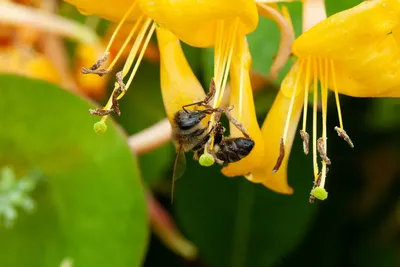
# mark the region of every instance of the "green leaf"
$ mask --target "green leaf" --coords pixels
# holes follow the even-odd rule
[[[312,185],[311,158],[307,158],[303,155],[300,140],[296,140],[289,165],[289,183],[295,190],[293,195],[280,195],[269,190],[262,185],[249,183],[244,177],[228,178],[221,175],[218,167],[203,168],[196,162],[188,159],[188,167],[184,177],[177,181],[174,205],[176,216],[181,228],[194,243],[199,247],[200,255],[209,266],[230,266],[239,267],[243,266],[262,267],[271,266],[296,246],[301,240],[307,230],[307,226],[313,218],[316,205],[309,204],[308,200]]]
[[[160,87],[160,79],[159,66],[143,61],[138,72],[126,96],[120,101],[121,105],[121,116],[117,119],[129,134],[134,134],[153,125],[166,117]],[[150,152],[139,156],[139,160],[143,179],[148,185],[152,185],[161,179],[166,169],[168,169],[172,161],[171,155],[174,150],[172,145],[168,144]]]
[[[73,261],[74,267],[99,266],[140,266],[147,245],[148,233],[146,206],[143,189],[140,182],[136,161],[127,145],[124,134],[112,121],[108,121],[108,132],[98,136],[93,130],[93,124],[100,119],[89,115],[88,111],[93,105],[58,87],[44,82],[16,76],[0,75],[0,166],[9,166],[16,170],[18,177],[25,175],[32,169],[39,169],[43,174],[43,180],[30,195],[37,204],[37,210],[33,215],[20,211],[14,227],[10,230],[0,226],[0,266],[28,266],[32,267],[59,266],[63,259],[69,258]]]

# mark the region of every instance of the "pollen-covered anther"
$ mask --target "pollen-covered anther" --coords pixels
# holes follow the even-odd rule
[[[305,155],[308,155],[309,151],[309,135],[306,131],[302,130],[300,130],[300,135],[303,141],[303,150]]]
[[[352,141],[349,136],[344,129],[341,128],[336,126],[334,129],[338,134],[338,136],[345,140],[349,145],[350,147],[354,148],[354,145]]]
[[[116,81],[120,87],[120,89],[124,92],[126,92],[126,86],[123,80],[123,72],[121,71],[117,73],[116,76]]]
[[[317,147],[319,154],[322,160],[328,165],[332,164],[331,163],[331,161],[326,154],[326,152],[324,144],[324,137],[323,139],[322,137],[318,139],[317,144],[318,144]]]
[[[90,67],[89,68],[83,67],[81,71],[84,74],[96,74],[100,76],[100,77],[103,76],[111,71],[111,69],[99,69],[102,65],[105,61],[106,62],[110,53],[108,52],[106,52],[97,62]]]
[[[102,109],[96,108],[98,109],[89,109],[89,113],[92,115],[99,116],[106,116],[112,113],[114,111],[112,110],[106,109]]]
[[[285,151],[284,140],[285,139],[281,138],[280,145],[280,153],[276,163],[272,171],[272,173],[276,173],[279,169],[283,161],[285,155]]]

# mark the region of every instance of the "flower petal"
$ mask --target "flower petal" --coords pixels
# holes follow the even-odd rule
[[[252,61],[246,38],[244,36],[237,39],[232,59],[232,62],[230,70],[231,84],[230,91],[230,105],[234,105],[234,109],[230,112],[245,128],[247,132],[254,141],[255,145],[249,155],[238,162],[230,164],[221,170],[223,174],[230,177],[243,175],[251,173],[253,169],[262,167],[264,160],[264,144],[263,139],[259,125],[257,121],[250,78],[251,62]],[[234,125],[230,122],[230,137],[243,137],[242,132]]]
[[[301,35],[293,44],[293,53],[302,58],[310,55],[324,58],[333,59],[338,93],[359,97],[400,97],[399,87],[400,81],[400,67],[399,48],[393,36],[392,31],[397,29],[400,22],[400,6],[398,0],[379,0],[364,2],[351,9],[336,14],[323,21]],[[329,88],[333,89],[333,84],[329,84]]]
[[[66,2],[77,7],[80,12],[85,15],[95,15],[106,19],[115,22],[119,22],[132,5],[134,4],[136,0],[115,0],[111,2],[108,0],[95,0],[97,1],[89,0],[63,0]],[[134,22],[142,13],[138,5],[136,5],[127,19],[128,22]]]
[[[168,29],[175,34],[178,38],[192,46],[203,47],[208,47],[214,45],[215,41],[217,20],[229,20],[239,18],[242,30],[244,34],[250,33],[257,27],[258,21],[258,15],[256,6],[253,0],[205,0],[201,1],[197,0],[138,0],[139,5],[144,13],[156,21],[160,25]]]
[[[273,174],[271,172],[275,165],[280,153],[280,141],[283,135],[284,129],[291,101],[291,98],[286,96],[283,90],[280,90],[262,126],[261,130],[263,135],[265,150],[264,166],[252,172],[252,178],[257,181],[262,181],[263,185],[272,190],[280,193],[289,194],[293,194],[293,189],[287,184],[287,165],[291,149],[302,110],[303,104],[304,86],[299,86],[297,90],[299,91],[294,98],[292,113],[289,122],[289,128],[285,145],[285,155],[280,168],[277,172]],[[294,88],[298,70],[297,63],[291,69],[285,78],[282,83],[281,88],[287,88],[287,91]]]
[[[205,98],[205,94],[204,90],[191,69],[185,57],[181,47],[180,42],[177,37],[167,30],[163,29],[156,29],[160,55],[161,85],[164,104],[168,118],[172,124],[174,116],[180,109],[181,111],[183,105],[200,101]]]

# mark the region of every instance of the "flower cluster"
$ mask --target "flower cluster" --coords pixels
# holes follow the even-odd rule
[[[131,47],[122,70],[116,73],[114,90],[104,108],[90,111],[94,115],[102,116],[100,123],[95,125],[99,132],[105,131],[105,119],[112,113],[120,115],[119,101],[125,95],[131,84],[152,37],[156,31],[159,50],[162,94],[166,113],[172,129],[172,134],[178,155],[175,167],[175,177],[180,176],[183,170],[180,166],[180,155],[192,149],[202,165],[223,164],[222,173],[228,177],[244,176],[251,182],[260,183],[274,191],[290,195],[293,191],[287,182],[287,164],[301,114],[303,114],[303,123],[299,134],[303,140],[304,153],[312,152],[314,171],[314,185],[310,199],[326,199],[325,182],[331,160],[328,155],[327,130],[327,105],[329,90],[333,91],[338,113],[337,134],[353,148],[354,144],[345,130],[340,107],[339,93],[356,97],[400,97],[400,72],[399,43],[400,0],[382,0],[366,1],[355,7],[326,18],[324,0],[303,0],[303,32],[295,41],[289,13],[286,8],[275,3],[282,1],[224,0],[178,0],[115,0],[111,9],[108,1],[65,0],[77,7],[82,13],[97,15],[118,23],[102,57],[90,67],[82,70],[86,74],[106,75],[114,66],[131,42]],[[274,78],[292,54],[297,59],[281,84],[281,88],[262,126],[257,121],[250,76],[253,59],[245,36],[257,29],[259,15],[274,20],[281,30],[281,45],[270,71],[270,78]],[[181,41],[197,48],[214,48],[214,71],[209,93],[205,92],[188,64],[181,47]],[[126,24],[129,29],[125,40],[107,67],[102,67],[110,55],[111,47]],[[306,120],[310,93],[312,97],[312,132],[308,133]],[[219,121],[222,115],[226,115],[230,121],[230,137],[224,136],[225,129]],[[322,134],[317,133],[317,112],[319,102],[322,107]]]

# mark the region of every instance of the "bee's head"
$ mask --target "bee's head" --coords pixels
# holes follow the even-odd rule
[[[182,110],[177,113],[175,120],[178,126],[181,130],[188,130],[200,123],[202,119],[204,119],[206,115],[204,112],[200,111],[189,111],[191,110],[184,111]]]

